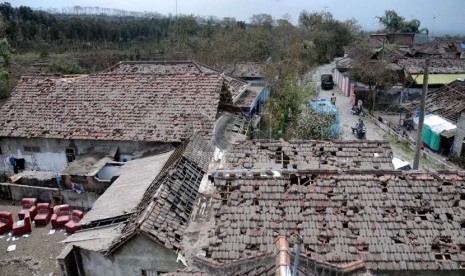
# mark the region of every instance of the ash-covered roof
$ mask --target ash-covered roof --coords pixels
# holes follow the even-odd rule
[[[197,196],[201,181],[208,167],[210,160],[213,155],[213,146],[210,142],[199,136],[194,136],[177,148],[167,161],[160,173],[147,189],[138,207],[136,212],[123,230],[121,235],[114,240],[107,253],[110,254],[129,239],[136,234],[143,234],[154,241],[162,245],[168,249],[177,250],[181,250],[181,242],[183,234],[188,224],[192,209]]]
[[[291,249],[300,235],[303,239],[302,254],[318,260],[336,264],[342,264],[362,259],[369,270],[456,270],[464,268],[465,256],[465,238],[463,230],[465,226],[465,175],[454,172],[429,173],[425,172],[415,172],[404,174],[396,171],[352,173],[341,174],[327,171],[306,173],[302,171],[297,174],[283,174],[282,177],[245,175],[237,172],[217,175],[215,179],[216,192],[212,201],[216,227],[212,231],[207,254],[218,263],[226,263],[236,260],[273,252],[272,237],[287,236]]]
[[[455,124],[457,124],[461,112],[465,110],[465,81],[457,80],[449,84],[445,85],[438,89],[434,91],[428,93],[426,100],[425,110],[431,113],[439,116],[446,119]],[[421,103],[417,100],[405,105],[405,108],[412,111],[419,107]]]
[[[286,142],[288,141],[246,140],[240,142],[225,153],[223,167],[230,169],[293,169],[300,170],[315,169],[350,170],[392,170],[392,151],[388,142],[382,141],[357,140],[349,141],[321,141],[311,140]]]
[[[429,72],[431,74],[450,74],[465,73],[465,60],[457,59],[430,59]],[[398,59],[398,65],[406,70],[410,74],[423,74],[425,66],[425,59],[415,59],[410,58],[410,59]]]
[[[233,261],[228,263],[218,263],[212,260],[199,257],[193,257],[192,265],[171,273],[161,274],[165,276],[211,276],[216,275],[235,276],[239,275],[244,276],[286,276],[290,269],[292,262],[295,258],[295,254],[291,254],[291,249],[287,248],[285,252],[286,257],[282,257],[282,250],[275,252]],[[363,261],[358,261],[343,265],[336,265],[325,262],[317,261],[306,256],[301,255],[299,259],[299,265],[297,268],[296,276],[318,276],[335,275],[358,276],[371,276],[372,274],[366,270]]]
[[[232,65],[226,72],[234,77],[247,79],[252,78],[256,78],[260,79],[263,78],[265,71],[265,63],[249,62],[247,63],[236,63],[233,68]]]
[[[152,75],[148,74],[116,74],[107,73],[69,78],[65,76],[35,75],[23,76],[10,97],[0,110],[0,136],[11,137],[104,140],[135,141],[181,142],[195,132],[204,135],[211,135],[218,108],[219,99],[224,80],[217,74]]]
[[[259,96],[262,91],[266,88],[265,86],[249,85],[245,91],[240,95],[234,103],[237,106],[247,108],[251,106],[256,100]]]
[[[123,216],[128,216],[135,212],[142,199],[145,192],[161,170],[167,160],[171,156],[172,152],[168,152],[153,156],[132,160],[125,163],[121,168],[120,175],[108,188],[93,204],[92,208],[83,218],[80,222],[83,225],[94,223],[98,221],[106,220]]]
[[[108,69],[107,72],[118,74],[158,74],[162,75],[183,74],[198,74],[202,73],[219,74],[225,81],[225,85],[230,94],[232,99],[236,99],[245,89],[247,83],[239,79],[227,74],[223,74],[219,71],[200,63],[192,61],[121,61]]]

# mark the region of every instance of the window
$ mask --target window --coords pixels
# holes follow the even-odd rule
[[[151,269],[142,269],[141,272],[141,276],[155,276],[162,275],[169,272],[165,271],[159,271]]]
[[[70,148],[67,148],[66,151],[66,155],[68,162],[73,162],[75,159],[75,153],[74,149]]]
[[[40,147],[32,146],[24,146],[24,151],[27,153],[40,153],[41,151]]]

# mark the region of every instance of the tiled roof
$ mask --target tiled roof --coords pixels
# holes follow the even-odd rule
[[[439,116],[446,119],[455,124],[456,124],[459,118],[461,112],[465,110],[465,81],[457,80],[440,88],[434,91],[428,93],[426,99],[426,103],[425,110],[431,113]],[[417,100],[405,105],[406,109],[413,111],[420,106],[419,100]]]
[[[190,266],[172,273],[162,274],[168,276],[178,276],[193,275],[198,276],[217,275],[234,276],[232,275],[255,276],[286,276],[291,269],[292,261],[295,260],[295,254],[292,253],[285,237],[278,237],[275,241],[275,248],[274,252],[232,261],[227,263],[218,263],[213,260],[199,257],[193,257]],[[366,276],[373,275],[366,270],[364,262],[360,260],[343,265],[337,265],[315,260],[300,254],[299,263],[296,275],[301,276],[349,275],[355,275]]]
[[[240,95],[235,102],[235,105],[241,107],[247,108],[251,106],[255,101],[265,87],[263,86],[253,86],[249,85],[245,91]]]
[[[446,40],[441,39],[437,39],[424,45],[419,45],[415,46],[415,51],[422,54],[432,55],[436,55],[445,58],[456,58],[460,51],[460,41]]]
[[[465,60],[455,59],[430,59],[429,72],[431,74],[448,74],[465,73]],[[425,59],[399,59],[398,65],[405,69],[408,73],[413,74],[423,74],[425,65]]]
[[[261,63],[257,63],[251,62],[249,63],[238,63],[236,64],[228,70],[228,73],[235,77],[242,78],[263,78],[263,76],[265,72],[265,64]]]
[[[223,80],[218,74],[200,74],[166,75],[132,74],[101,74],[69,78],[58,76],[36,75],[24,76],[14,90],[10,98],[0,109],[0,136],[9,137],[38,137],[42,138],[141,141],[174,142],[182,141],[194,132],[204,135],[211,134],[216,117]]]
[[[108,69],[107,72],[115,73],[120,74],[153,74],[188,74],[211,73],[219,73],[212,69],[192,61],[121,61]]]
[[[311,140],[286,142],[288,141],[246,140],[240,142],[225,153],[223,167],[230,169],[294,169],[298,170],[315,169],[354,170],[369,170],[373,169],[382,170],[392,170],[392,151],[388,142],[382,141],[355,140],[353,141],[321,141]]]
[[[446,172],[437,173],[415,172],[404,174],[395,171],[380,173],[373,172],[340,174],[326,171],[307,173],[302,171],[297,174],[285,174],[277,178],[269,175],[247,177],[240,173],[224,174],[215,178],[216,193],[212,196],[213,212],[216,222],[211,234],[210,244],[206,254],[219,263],[227,263],[235,260],[273,252],[272,238],[281,235],[288,237],[290,248],[295,244],[299,235],[303,238],[302,254],[317,260],[338,264],[346,263],[362,259],[369,270],[456,270],[464,268],[465,258],[465,238],[463,230],[465,226],[465,175]]]
[[[191,212],[198,193],[199,186],[213,154],[213,147],[210,142],[198,136],[194,136],[177,148],[166,163],[161,172],[148,188],[136,212],[123,230],[121,235],[114,240],[107,254],[110,254],[126,241],[136,234],[143,234],[168,249],[177,250],[181,250],[181,242],[183,235],[188,223]]]
[[[158,74],[162,75],[183,74],[192,74],[209,73],[221,75],[224,79],[226,88],[230,92],[232,99],[237,98],[244,90],[247,84],[247,83],[230,75],[224,74],[212,68],[194,61],[122,61],[111,67],[106,71],[118,74]]]

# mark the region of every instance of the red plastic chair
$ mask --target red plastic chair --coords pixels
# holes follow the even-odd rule
[[[77,231],[81,229],[80,221],[83,217],[83,212],[79,210],[73,210],[71,218],[71,220],[65,224],[65,226],[67,233],[72,234]]]
[[[0,211],[0,234],[3,234],[11,230],[13,225],[13,218],[11,213],[6,211]]]
[[[24,234],[29,233],[32,231],[31,222],[29,215],[26,215],[23,220],[18,221],[14,223],[12,228],[13,232],[13,236],[14,234],[15,236]]]
[[[38,225],[47,225],[49,222],[51,217],[50,204],[51,203],[40,203],[38,204],[37,205],[37,213],[34,219],[35,224]]]
[[[52,228],[59,228],[64,226],[70,219],[70,210],[69,205],[65,204],[63,205],[59,205],[54,207],[53,209],[53,213],[51,217]]]
[[[36,209],[37,199],[35,198],[24,198],[21,200],[21,204],[23,208],[18,214],[19,219],[22,220],[28,214],[29,214],[31,219],[34,219],[35,216],[37,211]]]

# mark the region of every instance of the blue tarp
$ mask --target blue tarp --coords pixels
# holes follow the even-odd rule
[[[312,110],[317,113],[321,114],[330,115],[334,114],[335,116],[335,121],[333,125],[332,126],[332,136],[335,138],[339,137],[340,129],[340,122],[339,113],[337,109],[331,102],[326,99],[320,99],[313,101],[309,101],[309,105]]]

